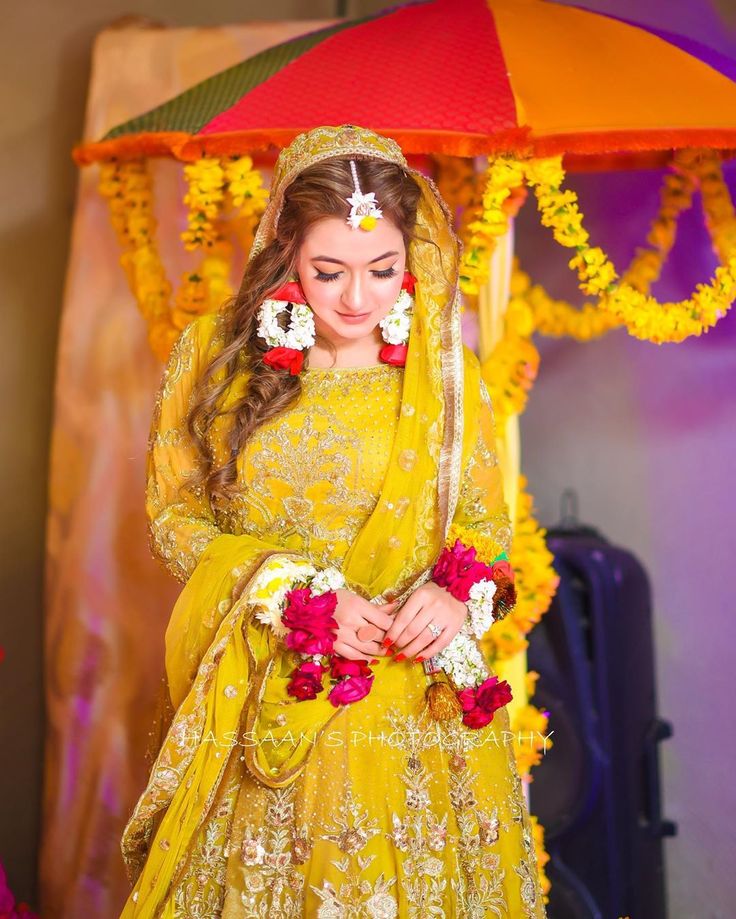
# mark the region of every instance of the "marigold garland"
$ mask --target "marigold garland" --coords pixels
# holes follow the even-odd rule
[[[575,249],[577,254],[569,261],[569,266],[577,272],[581,291],[591,295],[598,295],[600,306],[623,324],[634,337],[656,343],[681,341],[693,335],[699,335],[715,324],[728,310],[736,297],[736,252],[727,253],[727,262],[717,268],[711,284],[699,284],[690,299],[679,302],[662,304],[625,281],[618,282],[618,276],[612,264],[601,248],[589,246],[589,236],[583,226],[576,193],[561,189],[565,176],[561,156],[529,161],[524,162],[524,173],[528,182],[534,189],[543,224],[551,228],[555,239],[563,246]]]
[[[185,198],[189,208],[187,229],[182,235],[186,248],[203,248],[202,259],[196,269],[185,273],[172,301],[172,290],[156,242],[157,222],[153,214],[153,182],[145,159],[121,162],[111,161],[101,164],[99,189],[108,202],[112,224],[122,249],[121,262],[141,312],[147,324],[149,342],[153,351],[162,361],[166,360],[181,330],[200,313],[218,310],[232,292],[230,277],[233,248],[226,236],[235,235],[241,244],[249,246],[258,219],[263,210],[268,193],[263,187],[262,178],[249,157],[230,157],[222,164],[208,157],[184,168],[190,188]],[[226,203],[238,211],[231,219],[226,218],[224,212]]]
[[[506,201],[516,202],[516,198],[512,196],[512,191],[522,185],[524,173],[521,162],[510,156],[499,156],[490,159],[489,164],[484,176],[482,197],[479,202],[471,207],[469,216],[464,223],[464,249],[460,265],[459,287],[462,292],[471,297],[477,296],[480,288],[489,278],[490,259],[496,245],[496,239],[507,232],[509,224],[509,206]]]
[[[205,157],[184,166],[184,174],[188,184],[188,191],[184,197],[184,202],[188,207],[187,221],[188,227],[181,235],[185,248],[190,250],[201,247],[210,247],[220,240],[220,234],[217,225],[217,219],[220,215],[225,198],[225,172],[218,158]]]

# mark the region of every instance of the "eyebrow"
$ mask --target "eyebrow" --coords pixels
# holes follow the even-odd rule
[[[337,259],[325,256],[316,256],[311,259],[311,261],[324,261],[344,265],[345,263]],[[398,251],[389,251],[370,261],[368,264],[372,264],[391,256],[398,256]]]

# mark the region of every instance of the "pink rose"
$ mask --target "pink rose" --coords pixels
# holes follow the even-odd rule
[[[447,586],[457,579],[465,569],[475,561],[475,551],[474,546],[466,549],[458,538],[452,548],[445,547],[439,557],[433,570],[433,579],[441,586]]]
[[[492,569],[488,565],[476,560],[476,551],[474,547],[465,547],[461,541],[457,539],[452,549],[445,548],[441,554],[433,570],[433,580],[440,586],[444,587],[455,597],[463,602],[468,601],[470,587],[479,580],[492,578]]]
[[[352,676],[341,680],[335,684],[328,695],[328,699],[335,706],[352,703],[358,701],[366,696],[370,691],[374,676],[372,673],[370,677],[358,676]]]
[[[472,687],[467,687],[457,693],[457,697],[460,702],[464,712],[470,711],[474,708],[476,703],[475,698],[475,689]]]
[[[333,616],[337,603],[337,598],[335,592],[329,592],[313,597],[309,588],[292,589],[286,594],[287,604],[282,617],[283,624],[290,629],[304,631],[321,638],[337,630],[337,623]]]
[[[314,699],[319,692],[323,691],[322,678],[325,669],[318,663],[306,661],[293,671],[287,689],[288,694],[294,696],[300,701]]]
[[[337,603],[337,595],[331,591],[318,595],[312,595],[309,587],[289,590],[286,595],[287,604],[284,613],[283,620],[286,625],[297,628],[308,628],[309,623],[316,622],[329,619],[335,611]]]
[[[332,650],[334,642],[334,637],[330,632],[318,635],[311,631],[308,632],[301,629],[295,629],[288,632],[285,638],[285,643],[288,648],[294,651],[309,655],[323,654],[330,654]]]

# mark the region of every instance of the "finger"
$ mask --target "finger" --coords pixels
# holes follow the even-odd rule
[[[350,660],[364,660],[370,656],[358,649],[343,641],[334,641],[333,648],[334,653]]]
[[[424,661],[444,650],[450,643],[457,633],[449,634],[452,629],[445,629],[442,634],[423,649],[419,653],[416,657],[421,657]]]
[[[426,626],[433,620],[432,610],[423,608],[405,628],[395,641],[394,648],[406,656],[412,655],[435,639]]]
[[[384,607],[377,607],[372,604],[368,604],[368,608],[361,612],[362,617],[368,622],[372,623],[384,632],[394,623],[394,616],[384,611]]]
[[[422,607],[423,603],[422,595],[415,593],[406,602],[394,619],[391,625],[387,630],[383,643],[386,646],[393,644],[404,629],[413,619]]]

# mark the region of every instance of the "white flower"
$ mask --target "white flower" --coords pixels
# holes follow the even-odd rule
[[[383,333],[383,338],[387,343],[395,345],[405,344],[408,340],[411,322],[411,311],[414,301],[408,291],[402,289],[396,301],[387,315],[379,323]]]
[[[288,308],[289,301],[266,299],[261,305],[258,315],[259,321],[257,333],[271,347],[287,347],[300,350],[310,347],[315,343],[315,328],[312,310],[307,304],[293,304],[288,329],[282,329],[278,321],[278,316]]]
[[[495,582],[491,579],[481,579],[473,584],[469,590],[469,598],[466,604],[469,612],[470,627],[476,638],[480,638],[489,630],[494,618],[494,603],[493,598],[497,589]]]
[[[372,216],[378,218],[382,218],[382,211],[377,206],[374,191],[366,194],[356,190],[351,196],[346,199],[351,206],[351,210],[349,215],[347,221],[353,229],[359,229],[362,218],[366,216]]]
[[[317,573],[311,580],[310,587],[313,595],[320,595],[327,592],[334,591],[345,586],[346,582],[342,572],[335,568],[328,568]]]
[[[489,673],[482,653],[471,633],[466,622],[447,647],[433,656],[433,660],[441,667],[452,680],[458,688],[474,687],[484,680]]]

